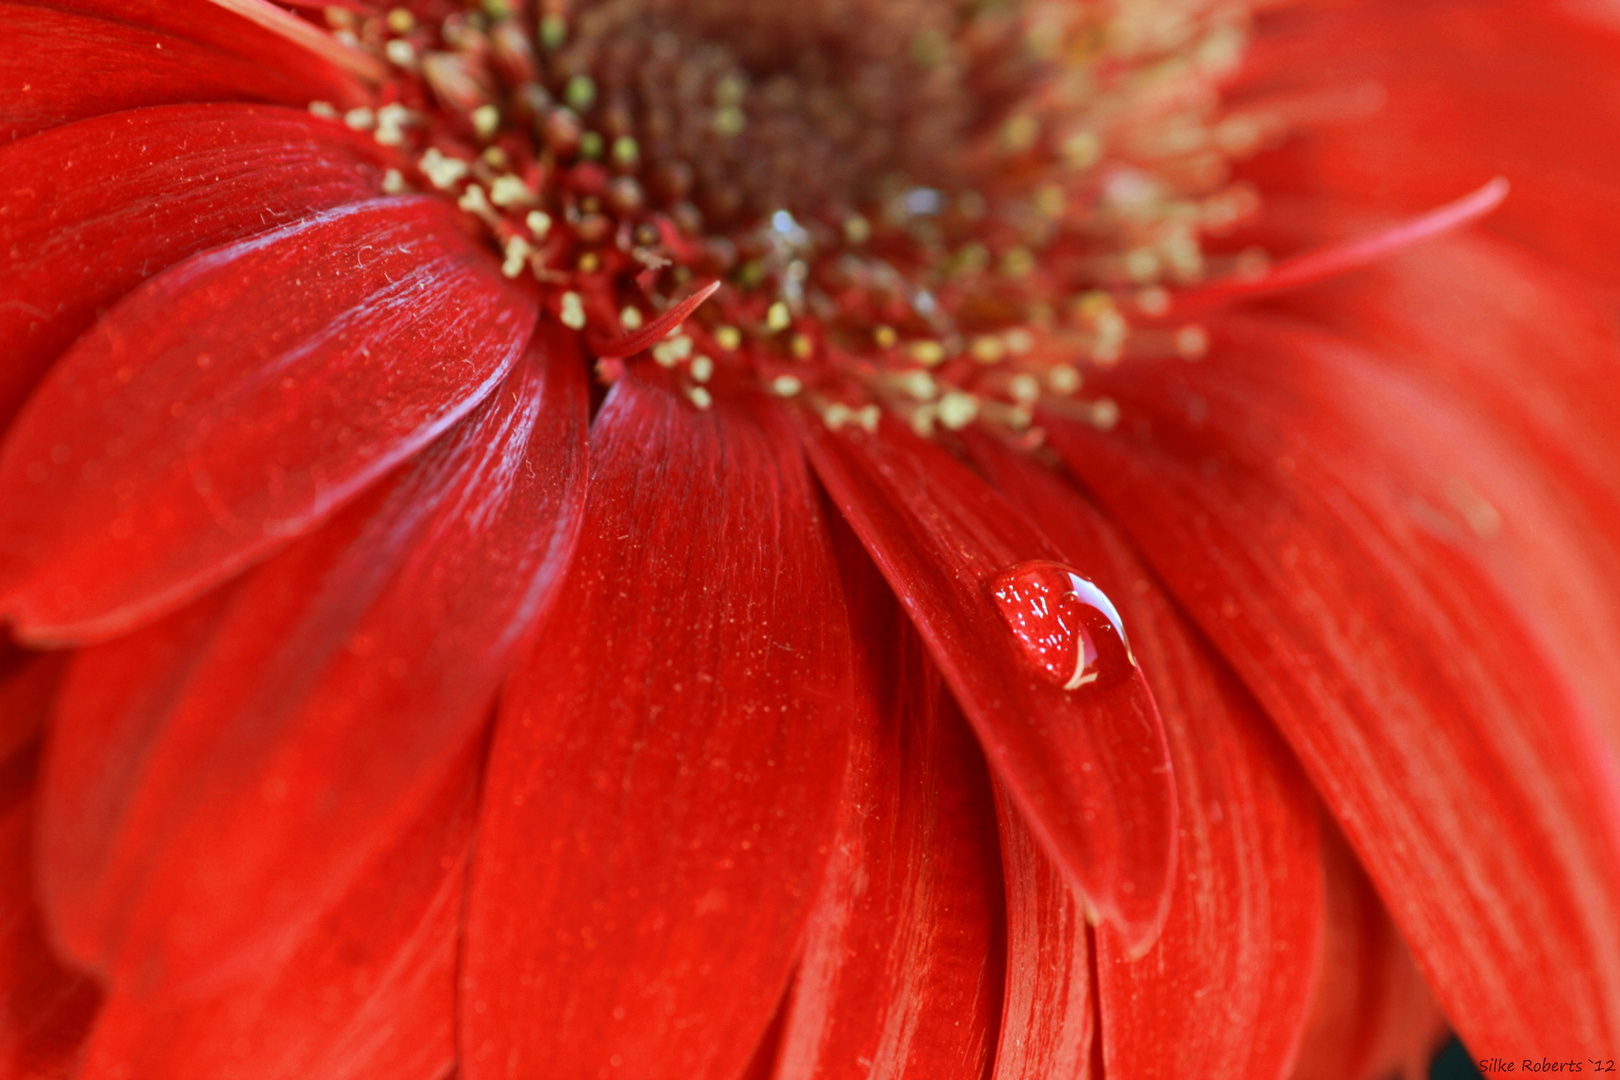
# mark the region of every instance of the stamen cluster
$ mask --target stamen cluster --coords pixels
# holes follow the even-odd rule
[[[727,0],[548,0],[538,13],[490,0],[477,7],[425,0],[372,17],[330,8],[325,17],[335,37],[384,61],[390,73],[371,108],[312,106],[398,152],[387,189],[442,192],[478,223],[499,250],[507,276],[533,280],[554,316],[597,347],[656,318],[699,281],[721,280],[719,293],[650,350],[653,362],[673,370],[694,405],[708,406],[711,380],[742,377],[806,405],[830,425],[874,425],[885,410],[926,434],[979,422],[1037,444],[1031,418],[1039,401],[1106,426],[1118,414],[1109,401],[1083,399],[1084,367],[1142,354],[1201,355],[1207,341],[1201,327],[1169,323],[1175,288],[1254,267],[1206,257],[1200,239],[1253,213],[1255,196],[1228,181],[1227,161],[1269,137],[1263,119],[1221,115],[1217,91],[1244,44],[1246,5],[1225,0],[855,0],[779,5]]]

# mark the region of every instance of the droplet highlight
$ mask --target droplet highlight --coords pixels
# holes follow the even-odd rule
[[[1137,669],[1117,610],[1102,590],[1068,566],[1049,560],[1033,560],[1017,564],[993,577],[988,587],[1001,615],[1032,665],[1052,682],[1066,690],[1110,685],[1132,674]]]

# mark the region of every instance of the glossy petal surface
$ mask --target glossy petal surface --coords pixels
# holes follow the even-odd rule
[[[1099,386],[1121,401],[1122,419],[1113,436],[1057,422],[1052,436],[1067,461],[1099,495],[1280,725],[1367,867],[1455,1025],[1476,1055],[1540,1046],[1556,1057],[1620,1033],[1620,839],[1613,751],[1541,628],[1564,617],[1531,593],[1510,590],[1495,561],[1539,536],[1576,561],[1541,572],[1579,575],[1589,571],[1557,494],[1561,483],[1456,400],[1427,393],[1418,380],[1343,342],[1297,327],[1251,322],[1229,326],[1208,363],[1138,366]],[[1526,999],[1522,986],[1546,988]]]
[[[508,687],[492,752],[467,931],[462,1043],[467,1080],[507,1077],[731,1078],[742,1070],[777,1006],[832,841],[852,710],[849,633],[829,540],[793,434],[763,400],[717,393],[713,409],[699,411],[634,371],[617,384],[594,422],[588,506],[579,551],[534,654]]]
[[[0,148],[0,247],[9,257],[0,268],[0,340],[7,356],[0,370],[0,432],[49,365],[103,311],[145,279],[193,253],[281,226],[315,211],[377,196],[383,172],[363,140],[342,126],[302,112],[257,106],[202,105],[140,109],[72,124]]]
[[[503,281],[494,262],[461,238],[456,210],[430,198],[400,198],[358,204],[187,260],[132,293],[59,361],[12,427],[0,456],[0,606],[29,638],[58,641],[113,635],[178,605],[311,526],[469,411],[504,375],[528,339],[535,308]]]
[[[129,0],[60,0],[54,4],[0,3],[0,20],[7,28],[7,46],[0,54],[0,144],[64,123],[131,108],[189,102],[261,100],[301,107],[316,99],[358,104],[363,93],[354,81],[304,50],[204,0]]]
[[[851,603],[864,708],[851,736],[851,759],[838,836],[806,933],[776,1074],[777,1080],[934,1078],[982,1080],[991,1057],[1001,1005],[1002,909],[993,804],[984,758],[921,643],[853,537],[848,537],[846,591]]]
[[[551,592],[573,546],[583,499],[585,408],[582,368],[569,336],[547,332],[494,396],[402,474],[236,584],[201,640],[133,676],[126,664],[175,632],[165,625],[80,654],[53,723],[44,836],[46,892],[60,937],[77,956],[135,992],[248,972],[336,899],[371,853],[409,823],[455,753],[475,735],[518,643]]]
[[[807,446],[820,477],[915,622],[977,734],[994,771],[1055,860],[1073,876],[1095,909],[1118,923],[1137,948],[1146,948],[1159,930],[1168,899],[1175,827],[1175,798],[1164,736],[1150,694],[1137,671],[1110,689],[1062,690],[1027,660],[988,591],[993,576],[1027,560],[1058,558],[1058,553],[1022,516],[945,451],[887,420],[875,435],[807,427]]]
[[[1324,904],[1316,803],[1301,772],[1253,699],[1179,612],[1117,532],[1055,474],[980,437],[974,442],[997,485],[1015,504],[1039,516],[1043,529],[1072,561],[1096,568],[1098,579],[1117,604],[1163,717],[1177,780],[1181,827],[1175,890],[1164,931],[1149,953],[1134,962],[1119,934],[1105,925],[1096,932],[1103,1054],[1110,1075],[1167,1079],[1195,1074],[1210,1080],[1280,1080],[1287,1076],[1302,1036],[1311,989],[1317,979]]]

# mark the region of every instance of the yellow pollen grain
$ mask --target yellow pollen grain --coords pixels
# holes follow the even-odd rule
[[[464,190],[457,203],[459,208],[469,213],[480,214],[490,210],[488,199],[482,187],[476,183],[470,185]]]
[[[1027,329],[1020,327],[1008,331],[1004,336],[1004,340],[1009,353],[1015,356],[1027,355],[1033,350],[1035,343],[1034,335]]]
[[[732,138],[742,133],[746,126],[746,116],[740,107],[733,105],[726,105],[715,110],[712,123],[713,130],[724,138]]]
[[[803,334],[794,334],[790,342],[790,350],[793,356],[802,360],[809,359],[814,351],[814,345],[811,339]]]
[[[528,213],[525,218],[525,225],[536,238],[544,238],[549,232],[552,226],[552,217],[543,211],[536,210]]]
[[[310,103],[307,109],[311,114],[322,119],[335,120],[339,119],[341,115],[334,105],[326,101],[317,100]]]
[[[1033,117],[1026,114],[1019,114],[1009,119],[1000,132],[1001,145],[1009,152],[1018,153],[1029,149],[1034,146],[1040,135],[1039,122]]]
[[[448,190],[466,176],[470,170],[468,163],[460,159],[446,156],[436,148],[430,147],[419,160],[418,164],[423,173],[434,186],[442,190]]]
[[[559,319],[568,328],[578,331],[583,329],[587,323],[581,297],[577,292],[568,291],[563,293],[560,299]]]
[[[412,121],[412,115],[409,109],[397,103],[382,106],[377,112],[377,122],[374,140],[381,145],[394,146],[402,144],[404,140],[404,129]]]
[[[711,407],[713,400],[712,396],[708,390],[701,386],[695,386],[688,389],[687,396],[694,406],[700,409],[707,409]]]
[[[1036,193],[1035,204],[1038,211],[1043,215],[1050,218],[1059,218],[1064,214],[1067,208],[1067,196],[1065,192],[1059,185],[1049,184],[1041,187]]]
[[[856,418],[860,426],[868,433],[875,433],[881,417],[881,412],[878,406],[874,404],[867,404],[857,411]]]
[[[921,437],[927,438],[932,436],[934,432],[937,418],[937,409],[930,405],[925,405],[913,411],[909,418],[910,425],[915,433]]]
[[[392,8],[387,14],[386,22],[389,29],[397,34],[406,34],[415,28],[416,23],[413,13],[408,9],[401,7]]]
[[[673,367],[678,363],[692,355],[693,342],[689,336],[680,335],[660,341],[653,345],[651,351],[656,362],[665,367]]]
[[[502,274],[508,278],[517,278],[527,266],[528,258],[533,252],[533,248],[523,237],[514,235],[508,238],[505,244]]]
[[[1008,393],[1017,402],[1024,405],[1032,404],[1038,400],[1041,392],[1039,382],[1033,375],[1026,373],[1021,373],[1012,377],[1008,383]]]
[[[385,172],[382,182],[382,189],[385,194],[396,195],[402,193],[406,187],[404,177],[397,169],[390,168]]]
[[[501,120],[500,111],[494,104],[484,104],[474,109],[471,115],[471,120],[476,134],[482,140],[489,140],[495,135],[499,128]]]
[[[576,265],[580,272],[588,274],[595,273],[601,266],[601,257],[595,251],[589,251],[582,254],[577,261]]]
[[[865,243],[871,236],[871,226],[867,219],[860,215],[853,215],[845,219],[843,229],[845,240],[852,245],[859,245]]]
[[[1071,365],[1056,365],[1047,374],[1047,384],[1054,392],[1066,396],[1075,392],[1081,387],[1083,380],[1080,371]]]
[[[493,145],[485,148],[480,155],[481,160],[493,169],[505,169],[509,163],[507,153],[499,145]]]
[[[721,325],[714,330],[714,338],[720,348],[726,351],[734,351],[741,345],[741,333],[738,328],[730,325]]]
[[[631,306],[625,306],[620,313],[621,324],[628,331],[638,330],[644,323],[644,317],[638,308]]]
[[[974,359],[985,364],[993,364],[1002,359],[1006,352],[1006,345],[1000,338],[992,335],[984,335],[975,338],[970,347],[970,352]]]
[[[540,18],[537,34],[538,43],[548,51],[557,49],[567,41],[568,29],[566,20],[561,14],[549,13]]]
[[[700,383],[705,383],[711,378],[714,372],[714,361],[706,355],[700,354],[693,358],[689,368],[691,376],[694,380]]]
[[[589,109],[596,99],[597,89],[594,81],[589,75],[577,74],[568,79],[563,92],[563,97],[568,106],[579,112]]]
[[[766,327],[775,333],[785,329],[791,324],[791,316],[788,308],[785,303],[778,301],[771,304],[767,311],[766,320]]]
[[[385,57],[397,67],[410,69],[415,65],[416,57],[415,49],[410,42],[403,39],[394,39],[387,42],[384,47]]]
[[[913,360],[926,366],[935,366],[943,362],[945,358],[945,348],[939,341],[923,340],[914,342],[910,346],[908,352]]]
[[[880,325],[873,330],[873,340],[881,348],[892,348],[898,340],[898,335],[894,329],[886,325]]]
[[[640,153],[638,141],[630,136],[619,136],[613,142],[610,153],[612,161],[617,165],[625,169],[632,169],[636,167],[639,161]]]
[[[959,430],[965,427],[978,416],[980,401],[973,395],[959,391],[951,391],[941,398],[938,405],[940,423],[950,430]]]
[[[496,178],[490,185],[490,200],[497,206],[505,208],[530,205],[537,201],[537,197],[519,177],[511,174],[506,174]]]
[[[789,373],[774,377],[770,385],[772,393],[779,397],[790,398],[798,394],[802,389],[802,381]]]
[[[372,109],[362,106],[350,110],[343,115],[344,123],[351,129],[357,131],[370,131],[376,126],[376,116]]]
[[[901,373],[897,380],[902,389],[910,396],[919,401],[930,401],[939,395],[938,387],[934,379],[925,371],[919,369]]]
[[[828,405],[822,413],[822,420],[830,430],[837,431],[855,418],[855,412],[847,406],[841,403],[835,402]]]

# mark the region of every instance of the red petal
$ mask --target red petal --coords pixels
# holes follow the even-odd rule
[[[1620,128],[1620,32],[1574,16],[1578,3],[1528,3],[1521,0],[1376,0],[1369,2],[1294,5],[1266,23],[1249,66],[1253,92],[1378,85],[1385,105],[1363,122],[1319,126],[1245,168],[1265,192],[1333,193],[1355,203],[1371,200],[1400,215],[1421,212],[1498,174],[1512,181],[1513,194],[1488,226],[1610,284],[1620,283],[1613,252],[1620,246],[1620,193],[1613,181],[1620,159],[1614,132]]]
[[[358,105],[368,97],[356,81],[306,50],[205,0],[59,0],[47,7],[29,3],[0,3],[0,24],[7,28],[6,48],[0,51],[0,143],[73,121],[135,107],[207,101],[265,101],[303,107],[316,99]]]
[[[18,773],[15,762],[0,762],[0,888],[0,1076],[30,1080],[63,1080],[72,1074],[80,1044],[94,1016],[100,996],[92,980],[62,964],[51,951],[33,895],[34,880],[31,868],[33,809],[30,768]]]
[[[1076,563],[1098,569],[1098,585],[1115,598],[1163,717],[1175,772],[1181,825],[1177,880],[1165,929],[1149,953],[1133,963],[1120,936],[1106,925],[1096,931],[1103,1053],[1110,1074],[1135,1077],[1197,1075],[1205,1080],[1259,1080],[1286,1077],[1303,1030],[1322,928],[1322,880],[1315,800],[1301,772],[1251,697],[1185,621],[1117,532],[1052,473],[980,436],[974,445],[998,486],[1023,510],[1039,515],[1044,532]]]
[[[0,640],[0,770],[42,733],[66,655],[60,652],[40,653],[18,649]],[[4,781],[0,779],[0,797],[4,797]]]
[[[454,1066],[455,971],[467,852],[475,816],[480,753],[462,753],[416,823],[376,858],[338,904],[272,962],[254,971],[250,979],[225,991],[186,998],[112,995],[99,1017],[87,1046],[80,1080],[162,1080],[181,1077],[229,1077],[233,1080],[371,1080],[441,1080]]]
[[[995,1044],[1002,967],[1001,896],[993,801],[984,760],[926,652],[874,568],[850,536],[855,568],[845,579],[851,603],[865,714],[854,728],[840,827],[819,897],[810,917],[777,1072],[777,1080],[848,1077],[887,1080],[904,1076],[982,1080]]]
[[[409,824],[455,751],[477,732],[514,648],[548,595],[573,548],[584,491],[585,388],[574,335],[558,330],[483,406],[386,492],[381,489],[237,585],[204,641],[130,672],[126,662],[175,632],[165,626],[80,654],[53,722],[44,822],[45,891],[59,936],[82,962],[144,986],[191,981],[253,966],[335,899],[373,851]]]
[[[191,259],[135,291],[64,355],[14,424],[0,456],[0,604],[34,640],[75,640],[118,633],[177,606],[323,519],[339,505],[450,426],[490,390],[515,360],[533,324],[534,306],[500,278],[497,265],[460,236],[458,212],[437,199],[405,198],[359,204]]]
[[[1455,399],[1432,393],[1411,373],[1303,329],[1244,323],[1227,328],[1223,351],[1202,365],[1129,365],[1097,386],[1120,399],[1124,417],[1112,436],[1054,421],[1054,445],[1125,526],[1182,603],[1233,663],[1293,744],[1384,896],[1451,1018],[1475,1053],[1536,1051],[1563,1057],[1620,1037],[1620,791],[1613,753],[1596,727],[1595,712],[1549,645],[1580,611],[1541,607],[1547,594],[1515,590],[1512,582],[1562,575],[1569,596],[1581,582],[1613,600],[1613,579],[1599,576],[1553,472]],[[1552,565],[1526,564],[1524,551],[1556,552]]]
[[[298,112],[256,106],[208,105],[143,109],[73,124],[0,149],[0,246],[10,257],[0,268],[0,339],[8,353],[0,378],[0,432],[52,361],[104,310],[146,278],[193,253],[276,227],[315,211],[376,196],[383,172],[361,138],[342,126]]]
[[[634,370],[614,388],[594,424],[588,507],[579,551],[531,663],[508,689],[492,752],[468,921],[462,1044],[466,1077],[731,1077],[741,1071],[778,1003],[833,836],[851,706],[847,621],[824,523],[793,435],[766,400],[717,397],[713,410],[696,411]]]
[[[1094,1055],[1095,998],[1093,992],[1093,951],[1083,916],[1083,899],[1044,850],[1004,793],[998,789],[997,806],[1007,893],[1007,953],[1006,992],[993,1080],[1048,1080],[1055,1077],[1087,1077]]]
[[[1164,734],[1145,682],[1137,671],[1111,686],[1071,692],[1060,689],[1027,661],[988,591],[993,576],[1025,560],[1055,558],[1056,551],[1025,519],[950,455],[887,418],[876,435],[806,425],[808,451],[820,477],[921,631],[977,734],[993,769],[1050,853],[1073,876],[1096,910],[1115,921],[1137,946],[1145,948],[1157,934],[1168,902],[1176,811]]]
[[[1318,983],[1311,998],[1311,1017],[1291,1080],[1386,1080],[1398,1074],[1410,1080],[1428,1077],[1428,1063],[1447,1027],[1398,933],[1368,881],[1336,830],[1328,826],[1323,839],[1327,916]]]

